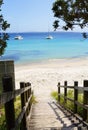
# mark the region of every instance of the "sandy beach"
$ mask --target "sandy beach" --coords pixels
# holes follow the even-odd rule
[[[64,81],[68,81],[69,86],[74,84],[74,81],[78,81],[79,82],[79,86],[82,86],[83,84],[83,80],[87,80],[88,78],[88,58],[74,58],[70,59],[57,59],[45,61],[38,63],[31,63],[21,64],[15,65],[15,75],[16,85],[16,89],[20,87],[19,84],[19,83],[23,81],[26,82],[30,82],[32,85],[33,90],[34,88],[34,92],[36,89],[36,94],[37,94],[41,93],[39,92],[45,90],[47,94],[49,90],[50,91],[56,91],[57,89],[57,85],[60,81],[63,86]]]

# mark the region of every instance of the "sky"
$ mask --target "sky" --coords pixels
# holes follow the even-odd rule
[[[54,15],[52,9],[53,2],[56,0],[3,0],[4,3],[1,8],[2,10],[2,12],[4,19],[8,21],[9,24],[10,22],[10,29],[7,29],[7,31],[12,32],[47,32],[49,28],[50,31],[54,31],[53,24],[53,23],[55,19],[53,15]]]
[[[54,18],[54,15],[52,10],[53,4],[56,1],[54,0],[3,0],[4,3],[1,8],[2,9],[2,13],[4,17],[4,19],[8,21],[9,24],[10,22],[10,28],[6,30],[9,32],[47,32],[48,30],[53,31],[54,31],[53,25],[53,21],[54,22],[56,18]],[[79,29],[78,26],[74,31],[79,32],[83,30]],[[84,29],[83,31],[86,31],[88,30],[88,29]],[[61,29],[58,31],[62,31]]]

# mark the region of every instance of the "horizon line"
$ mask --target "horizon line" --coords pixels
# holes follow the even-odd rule
[[[13,31],[6,31],[6,33],[47,33],[47,31],[21,31],[17,32]],[[88,33],[87,31],[49,31],[52,33],[57,33],[62,32],[67,33],[71,32],[72,33],[81,33],[85,32]],[[2,31],[2,33],[3,33],[3,32]]]

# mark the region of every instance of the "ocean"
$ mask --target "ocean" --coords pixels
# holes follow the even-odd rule
[[[88,39],[84,40],[81,33],[75,32],[52,32],[49,34],[53,36],[53,39],[50,40],[46,38],[48,34],[47,32],[30,32],[28,33],[18,33],[20,34],[14,33],[9,33],[10,38],[9,39],[7,42],[7,47],[3,56],[1,58],[0,56],[0,60],[5,60],[10,59],[15,61],[15,63],[19,63],[34,62],[39,62],[45,60],[55,59],[68,58],[85,57],[87,57],[88,55]],[[14,40],[14,37],[18,35],[20,35],[24,38],[21,40]]]

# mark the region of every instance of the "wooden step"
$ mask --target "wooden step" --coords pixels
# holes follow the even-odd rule
[[[52,127],[38,128],[40,127],[36,128],[31,127],[33,128],[29,127],[29,130],[62,130],[62,128]]]
[[[88,130],[87,127],[75,127],[70,130]]]
[[[88,130],[87,127],[72,127],[74,128],[66,127],[61,128],[57,127],[44,127],[46,128],[43,127],[39,128],[41,127],[33,128],[34,127],[29,127],[29,129],[27,130]]]

